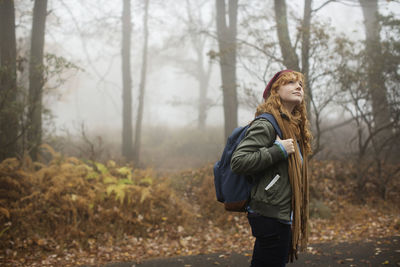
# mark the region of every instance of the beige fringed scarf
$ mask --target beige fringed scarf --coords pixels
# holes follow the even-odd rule
[[[308,161],[304,143],[303,140],[297,140],[295,133],[291,130],[289,119],[283,118],[279,111],[271,110],[270,112],[275,118],[283,134],[283,139],[293,139],[294,141],[295,153],[290,155],[288,159],[288,170],[290,182],[292,189],[292,208],[293,212],[292,233],[292,241],[289,258],[292,263],[295,256],[296,260],[299,244],[302,251],[307,247],[308,235],[307,227],[308,223],[309,209],[308,205],[309,201],[308,168]],[[300,156],[299,145],[301,150],[303,158],[303,163]],[[298,141],[299,146],[295,145]]]

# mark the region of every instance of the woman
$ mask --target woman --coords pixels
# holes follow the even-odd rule
[[[283,134],[282,141],[277,135],[271,123],[263,119],[253,121],[245,136],[232,155],[231,166],[234,172],[248,175],[249,179],[253,186],[248,208],[248,219],[255,241],[251,266],[285,266],[288,261],[288,254],[293,262],[293,256],[297,257],[298,247],[305,248],[307,241],[308,195],[308,166],[307,157],[311,152],[311,141],[312,137],[308,126],[309,122],[306,116],[306,107],[304,99],[304,78],[301,73],[290,70],[284,70],[275,74],[267,86],[263,94],[264,102],[257,107],[256,116],[266,112],[272,114],[276,120]]]

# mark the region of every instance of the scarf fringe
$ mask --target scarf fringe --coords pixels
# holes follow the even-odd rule
[[[305,146],[302,140],[299,140],[299,145],[302,152],[303,150],[303,162],[302,162],[299,149],[297,145],[297,140],[295,135],[291,128],[289,119],[283,119],[280,113],[275,110],[270,111],[275,118],[283,134],[283,139],[293,139],[295,144],[295,153],[290,155],[288,161],[288,169],[290,182],[292,189],[292,208],[293,212],[292,235],[292,241],[289,258],[292,263],[294,258],[298,259],[298,252],[300,246],[300,251],[304,251],[306,249],[308,240],[308,228],[309,206],[308,162],[307,156],[305,153]]]

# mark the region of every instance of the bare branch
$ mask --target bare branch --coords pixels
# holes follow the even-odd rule
[[[267,50],[259,47],[255,45],[244,40],[238,39],[237,40],[238,44],[243,44],[249,47],[253,48],[262,53],[268,57],[269,57],[275,61],[280,63],[284,63],[283,62],[282,58],[279,58],[273,55],[274,54],[267,53]]]
[[[337,0],[329,0],[325,2],[317,8],[316,9],[312,9],[312,11],[310,12],[315,13],[317,12],[325,6],[333,2],[337,2]]]
[[[348,6],[352,7],[356,7],[360,6],[356,0],[328,0],[322,4],[317,8],[314,9],[310,12],[314,13],[318,12],[321,9],[327,5],[334,2],[337,3],[339,3]]]
[[[334,125],[328,127],[321,130],[321,133],[328,132],[335,129],[342,127],[347,125],[353,121],[354,121],[354,118],[349,118],[351,119],[348,119],[344,121]]]

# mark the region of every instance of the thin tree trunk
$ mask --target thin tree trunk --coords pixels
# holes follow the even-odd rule
[[[311,107],[312,91],[310,87],[309,78],[309,60],[310,38],[310,30],[311,16],[312,0],[304,0],[304,11],[302,27],[302,51],[301,58],[302,66],[301,70],[305,77],[305,87],[307,91],[306,94],[307,95],[306,99],[306,103],[308,116],[312,116],[310,111]]]
[[[274,0],[275,16],[276,21],[277,25],[277,33],[283,59],[283,63],[286,68],[298,71],[300,71],[299,62],[297,55],[294,48],[291,43],[289,34],[287,18],[286,4],[286,0]]]
[[[142,58],[141,81],[140,80],[139,97],[138,112],[135,131],[134,160],[136,166],[140,166],[140,155],[141,139],[142,127],[143,115],[144,105],[145,87],[146,83],[147,65],[148,43],[148,18],[149,0],[145,0],[143,24],[144,26],[144,38]]]
[[[197,66],[199,78],[199,97],[198,118],[198,128],[200,129],[204,129],[206,122],[206,105],[207,83],[207,79],[203,64],[203,56],[199,50],[197,50],[197,55],[198,57],[197,62]]]
[[[189,30],[190,37],[192,45],[198,58],[194,61],[196,65],[196,71],[189,73],[197,79],[199,88],[198,110],[198,114],[197,127],[201,130],[205,128],[207,116],[207,110],[208,106],[207,101],[207,94],[212,67],[211,62],[206,69],[204,66],[204,57],[205,55],[204,50],[207,40],[205,36],[191,30]],[[195,19],[193,16],[193,8],[191,8],[190,1],[186,0],[186,4],[188,19],[187,23],[190,29],[195,25],[197,21],[203,21],[200,15]]]
[[[47,11],[47,0],[36,0],[34,3],[32,28],[31,39],[30,61],[29,68],[29,101],[28,124],[27,138],[30,155],[33,160],[36,160],[38,155],[39,149],[42,139],[42,98],[44,81],[43,72],[44,67],[43,66],[44,42],[45,38],[45,27]]]
[[[196,66],[197,67],[196,78],[198,81],[199,88],[198,117],[198,129],[204,129],[206,124],[207,114],[207,94],[209,83],[212,68],[212,64],[207,65],[209,66],[205,70],[204,63],[204,46],[205,40],[199,40],[199,38],[193,38],[192,41],[197,55]]]
[[[122,68],[123,90],[122,94],[123,110],[122,135],[122,154],[127,160],[131,160],[133,156],[132,141],[132,92],[131,69],[130,61],[131,39],[131,30],[132,26],[131,19],[131,4],[130,0],[123,0],[122,23]]]
[[[361,5],[364,17],[364,23],[366,35],[366,56],[368,72],[368,87],[371,98],[373,115],[375,125],[374,129],[384,129],[375,137],[375,145],[379,146],[392,135],[389,127],[390,123],[390,114],[387,96],[387,91],[385,85],[383,74],[383,61],[381,44],[380,39],[380,27],[378,19],[378,0],[359,0]]]
[[[10,0],[1,0],[0,3],[0,162],[7,157],[12,157],[16,155],[17,151],[18,125],[18,115],[15,108],[16,104],[17,89],[16,82],[16,48],[15,25],[15,16],[14,1]]]
[[[226,19],[225,0],[216,0],[217,20],[217,30],[219,50],[223,95],[223,102],[225,125],[225,137],[229,136],[238,123],[238,106],[236,86],[236,48],[237,18],[238,0],[229,0],[229,27],[227,24]]]
[[[200,73],[199,88],[199,98],[198,119],[198,129],[204,129],[206,125],[207,113],[207,107],[208,109],[207,100],[207,94],[209,83],[212,68],[212,64],[209,64],[207,70],[204,69],[203,63],[203,59],[202,54],[199,54],[198,64],[198,68]]]

